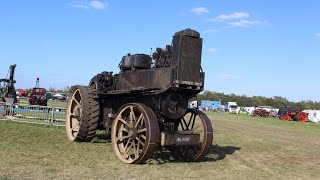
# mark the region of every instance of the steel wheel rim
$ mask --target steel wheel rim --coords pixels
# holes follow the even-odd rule
[[[195,133],[199,133],[200,135],[200,144],[196,146],[176,147],[172,147],[172,152],[173,156],[179,160],[188,161],[197,161],[203,157],[205,155],[206,155],[212,143],[213,139],[213,131],[212,127],[211,122],[207,116],[202,112],[196,109],[188,109],[188,110],[185,116],[181,118],[178,126],[176,130],[191,130]],[[188,119],[184,118],[186,115],[187,117],[189,113],[190,115]]]
[[[82,109],[83,111],[82,102],[82,98],[81,94],[80,89],[76,89],[73,93],[72,97],[68,100],[66,119],[66,123],[67,137],[72,141],[74,141],[76,138],[78,134],[80,129],[81,121],[80,117],[82,116]]]
[[[150,110],[138,104],[133,103],[128,105],[121,109],[117,116],[114,120],[112,127],[112,143],[114,151],[117,157],[123,162],[128,164],[137,163],[141,163],[151,157],[154,152],[156,148],[156,143],[159,135],[159,130],[154,113]]]

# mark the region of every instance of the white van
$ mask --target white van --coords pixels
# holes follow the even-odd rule
[[[225,105],[224,110],[225,108],[225,112],[238,114],[238,109],[237,102],[226,102]]]

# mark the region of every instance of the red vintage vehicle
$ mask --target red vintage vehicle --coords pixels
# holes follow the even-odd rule
[[[47,106],[47,100],[45,94],[46,96],[46,89],[44,88],[33,88],[31,94],[29,96],[29,104],[32,105],[36,105]]]
[[[300,108],[295,107],[291,107],[284,105],[286,106],[284,106],[280,108],[278,113],[279,117],[280,120],[287,121],[296,120],[294,121],[306,122],[308,119],[308,115],[307,113],[302,111]]]
[[[47,106],[46,89],[44,88],[40,88],[39,85],[39,78],[37,78],[36,85],[37,86],[33,88],[30,95],[29,96],[29,104],[32,105],[36,105]]]
[[[19,97],[28,97],[28,91],[25,89],[23,89],[19,91]]]

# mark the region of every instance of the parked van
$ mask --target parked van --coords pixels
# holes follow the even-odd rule
[[[237,102],[226,102],[225,105],[224,110],[225,108],[225,112],[238,114],[238,109]]]

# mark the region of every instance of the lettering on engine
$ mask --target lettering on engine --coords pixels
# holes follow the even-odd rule
[[[176,142],[189,142],[190,141],[190,137],[184,137],[180,138],[182,137],[177,137]]]
[[[191,132],[193,131],[187,132],[189,133],[178,131],[173,131],[169,132],[161,132],[161,145],[164,146],[194,146],[199,144],[200,140],[200,134],[195,134]]]

